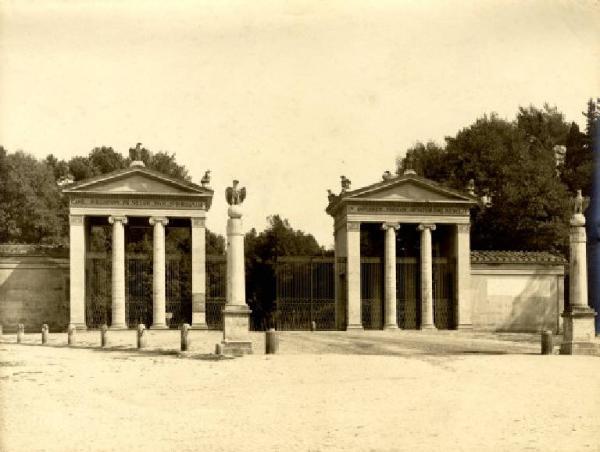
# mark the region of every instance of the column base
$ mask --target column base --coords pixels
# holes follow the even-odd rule
[[[152,324],[149,328],[149,329],[154,330],[162,330],[169,329],[169,327],[165,324]]]
[[[457,325],[456,329],[459,330],[473,330],[473,325],[470,323],[464,323],[466,324],[461,324]]]
[[[251,341],[229,341],[223,340],[221,343],[221,355],[237,356],[241,356],[253,353]]]
[[[595,334],[594,319],[597,313],[589,307],[572,307],[567,311],[563,312],[562,317],[563,317],[564,337],[563,342],[560,347],[560,353],[568,355],[587,355],[600,353],[600,341],[596,341]]]
[[[395,330],[399,329],[398,325],[394,324],[388,324],[383,327],[384,330]]]
[[[74,325],[77,332],[78,331],[87,331],[87,325],[84,323],[82,323],[70,322],[70,324]]]
[[[191,328],[193,330],[207,330],[209,329],[207,324],[205,323],[195,323],[197,324],[192,323]]]
[[[436,330],[438,329],[434,326],[436,325],[430,324],[432,325],[421,325],[419,329],[421,330],[425,330],[430,331]]]
[[[109,326],[109,330],[127,330],[129,329],[127,325],[125,324],[117,324]]]
[[[364,328],[362,324],[348,324],[346,327],[346,331],[355,330],[364,330]]]

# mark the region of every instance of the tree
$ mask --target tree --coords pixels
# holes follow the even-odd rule
[[[0,146],[0,242],[19,243],[63,243],[63,232],[66,228],[64,217],[60,215],[61,203],[59,190],[56,184],[52,168],[46,164],[21,151],[10,154]]]
[[[569,133],[569,126],[555,108],[545,105],[541,110],[534,107],[520,108],[515,120],[511,121],[499,118],[496,114],[485,115],[461,130],[453,137],[446,137],[446,148],[421,146],[409,149],[407,156],[413,159],[413,168],[423,168],[423,175],[457,189],[464,189],[472,178],[476,183],[476,195],[490,197],[492,201],[491,207],[477,206],[473,212],[472,240],[474,249],[508,249],[565,251],[567,244],[568,193],[557,172],[556,147],[566,144]]]
[[[397,173],[401,174],[406,170],[410,169],[426,178],[434,180],[448,180],[450,176],[448,169],[449,169],[445,162],[446,154],[445,148],[440,146],[430,140],[426,145],[418,141],[412,148],[407,149],[405,158],[401,159],[397,159],[396,163],[398,168]]]

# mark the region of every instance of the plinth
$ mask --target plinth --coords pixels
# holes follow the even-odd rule
[[[251,311],[247,306],[230,306],[226,305],[223,310],[223,335],[222,348],[223,354],[238,356],[246,354],[252,354],[252,343],[249,337],[249,318]]]
[[[560,349],[560,354],[577,355],[591,355],[600,352],[600,343],[595,343],[595,328],[594,324],[596,313],[594,310],[588,307],[573,307],[563,312],[562,316],[564,320],[564,334],[562,343]]]

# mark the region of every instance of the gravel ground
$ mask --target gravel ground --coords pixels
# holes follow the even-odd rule
[[[541,356],[538,335],[443,332],[376,331],[350,334],[341,332],[280,332],[280,355],[263,355],[263,333],[252,334],[256,354],[242,358],[218,359],[212,353],[221,333],[193,331],[191,352],[178,354],[178,331],[150,331],[146,351],[135,350],[135,331],[111,332],[110,349],[98,349],[99,332],[77,333],[77,347],[66,347],[66,334],[51,334],[49,346],[40,346],[40,334],[28,334],[24,344],[16,345],[14,335],[3,335],[0,341],[0,447],[2,451],[113,451],[346,450],[491,450],[600,451],[600,357]]]

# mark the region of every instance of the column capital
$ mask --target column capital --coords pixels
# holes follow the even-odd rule
[[[84,216],[82,215],[69,215],[69,224],[72,225],[82,225],[84,222]]]
[[[191,219],[191,223],[192,227],[198,227],[202,228],[206,226],[205,225],[206,219],[203,217],[192,217]]]
[[[346,222],[346,230],[349,231],[360,231],[360,224],[362,223],[355,221],[350,221]]]
[[[466,233],[470,232],[471,225],[469,224],[457,224],[456,227],[457,227],[457,231],[460,232]]]
[[[156,216],[158,217],[150,217],[149,220],[149,224],[153,226],[157,224],[161,224],[164,226],[166,226],[167,225],[169,221],[167,217],[160,217]]]
[[[400,229],[400,224],[395,222],[384,222],[382,225],[381,229],[385,230],[392,229],[398,231],[396,230]]]
[[[126,216],[109,216],[108,219],[109,223],[112,224],[119,222],[123,224],[127,224],[128,220]]]
[[[423,231],[427,229],[432,230],[430,231],[436,230],[436,225],[432,223],[421,223],[420,225],[419,223],[418,229],[419,231]]]

